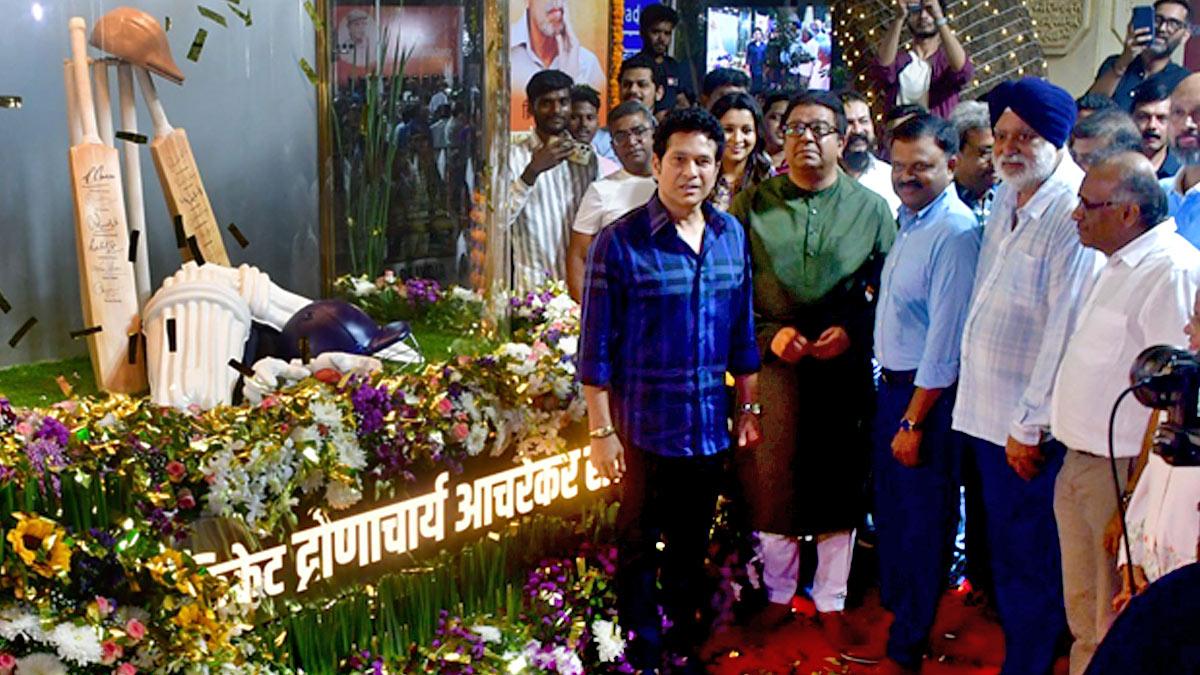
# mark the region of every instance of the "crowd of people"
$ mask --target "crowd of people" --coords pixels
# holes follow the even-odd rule
[[[879,136],[866,98],[858,91],[773,93],[756,100],[746,73],[718,69],[707,74],[696,102],[663,65],[677,17],[667,8],[646,14],[647,51],[623,62],[618,79],[621,100],[598,130],[599,96],[558,70],[532,74],[526,90],[536,129],[510,153],[514,287],[526,291],[549,279],[563,279],[583,310],[578,368],[587,404],[593,466],[620,486],[618,587],[622,628],[631,631],[630,661],[640,672],[701,672],[703,563],[719,493],[742,499],[766,602],[750,623],[763,630],[789,620],[800,583],[800,537],[815,537],[817,561],[810,594],[827,632],[849,655],[880,663],[878,672],[918,672],[944,589],[965,494],[968,576],[995,609],[1005,635],[1005,675],[1048,674],[1069,641],[1070,673],[1084,673],[1114,619],[1143,589],[1198,558],[1200,468],[1170,465],[1150,449],[1160,415],[1128,397],[1108,422],[1136,355],[1151,345],[1200,346],[1195,308],[1200,277],[1200,76],[1179,71],[1169,58],[1191,31],[1187,0],[1158,0],[1152,36],[1131,28],[1123,53],[1106,60],[1087,96],[1077,100],[1056,84],[1032,76],[1002,83],[978,101],[958,100],[973,66],[936,0],[900,4],[869,73],[886,106]],[[882,604],[894,615],[885,647],[864,643],[844,611],[858,531],[869,521],[875,528]],[[1130,557],[1118,552],[1125,513]],[[898,50],[906,30],[914,46]]]

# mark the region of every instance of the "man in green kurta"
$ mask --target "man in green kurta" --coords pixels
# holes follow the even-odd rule
[[[867,430],[874,399],[871,356],[875,298],[882,263],[896,236],[896,223],[886,201],[837,169],[847,125],[840,101],[825,93],[811,92],[792,98],[785,116],[784,134],[789,173],[768,180],[738,195],[729,211],[747,227],[751,249],[758,343],[765,356],[760,378],[764,439],[757,452],[741,455],[738,469],[753,528],[758,532],[757,551],[770,604],[757,621],[764,625],[786,620],[798,584],[799,535],[816,535],[818,562],[812,593],[814,603],[833,639],[839,640],[856,525],[863,517],[870,446]]]

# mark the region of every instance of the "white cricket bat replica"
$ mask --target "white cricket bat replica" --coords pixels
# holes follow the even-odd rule
[[[98,133],[86,49],[86,25],[83,18],[74,17],[69,22],[77,111],[82,133],[80,142],[70,147],[69,162],[75,206],[77,251],[81,282],[81,297],[86,328],[99,329],[86,337],[98,389],[114,393],[134,393],[146,389],[145,361],[140,344],[138,308],[132,264],[128,261],[128,243],[118,150],[102,143]]]
[[[229,266],[230,262],[222,239],[221,232],[206,192],[185,131],[170,126],[158,96],[151,76],[143,67],[134,67],[153,121],[155,136],[151,144],[151,152],[169,211],[173,218],[181,216],[185,236],[196,238],[196,246],[205,261]],[[188,250],[188,259],[194,258]]]

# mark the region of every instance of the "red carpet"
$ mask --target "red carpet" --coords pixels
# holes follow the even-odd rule
[[[829,643],[815,619],[815,609],[809,600],[797,598],[794,602],[794,619],[774,631],[764,634],[753,634],[745,628],[731,628],[713,636],[704,651],[712,665],[709,670],[717,675],[770,674],[825,675],[868,675],[878,672],[878,667],[847,662],[838,656],[838,651]],[[1003,662],[1004,640],[999,625],[981,609],[966,603],[966,593],[950,592],[943,597],[934,630],[930,657],[925,660],[921,670],[924,675],[995,675]],[[854,628],[866,634],[870,645],[878,645],[880,652],[886,643],[890,615],[879,606],[877,595],[872,592],[862,606],[848,611],[847,618]],[[1067,673],[1067,662],[1065,656],[1056,664],[1055,675]]]

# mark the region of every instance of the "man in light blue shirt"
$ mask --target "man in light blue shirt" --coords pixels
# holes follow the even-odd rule
[[[957,521],[960,447],[951,426],[962,331],[971,297],[982,232],[971,209],[959,199],[953,181],[959,138],[953,124],[924,113],[905,122],[892,133],[892,183],[901,200],[898,237],[884,264],[874,330],[875,356],[883,368],[873,429],[875,509],[883,602],[894,615],[887,646],[888,667],[902,672],[919,670],[950,561]]]
[[[1175,219],[1178,233],[1200,249],[1200,130],[1197,126],[1200,122],[1200,74],[1193,74],[1181,82],[1171,95],[1168,128],[1168,133],[1173,150],[1181,165],[1177,175],[1162,179],[1160,184],[1168,196],[1169,215]]]

